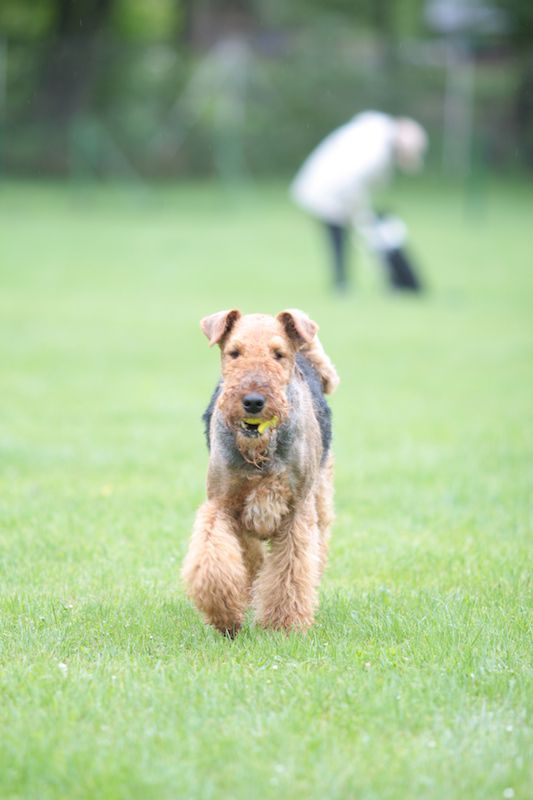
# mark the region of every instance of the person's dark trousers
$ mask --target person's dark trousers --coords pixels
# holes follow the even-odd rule
[[[332,255],[333,275],[334,284],[335,288],[341,291],[345,291],[348,285],[346,263],[346,249],[347,231],[344,226],[331,223],[325,223],[328,236],[330,250]]]
[[[388,270],[388,276],[391,287],[397,290],[420,292],[422,288],[420,280],[415,272],[414,266],[407,254],[403,248],[397,247],[383,251],[383,257]]]
[[[390,287],[396,290],[416,292],[422,291],[422,284],[418,275],[418,271],[405,247],[405,230],[402,221],[385,212],[376,212],[373,227],[375,249],[385,267]],[[398,222],[400,227],[398,232]]]

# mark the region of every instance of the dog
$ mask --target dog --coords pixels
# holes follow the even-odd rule
[[[325,566],[333,514],[333,460],[331,450],[331,412],[324,396],[333,392],[339,383],[337,372],[317,337],[318,325],[299,309],[282,310],[276,317],[262,314],[243,315],[236,308],[209,315],[199,323],[211,346],[220,345],[222,374],[203,418],[210,455],[207,479],[207,499],[198,510],[182,572],[187,594],[202,614],[206,622],[232,638],[243,624],[246,609],[252,605],[257,624],[268,629],[305,630],[312,625],[317,605],[319,581]]]

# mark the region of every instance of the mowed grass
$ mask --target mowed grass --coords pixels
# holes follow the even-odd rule
[[[407,218],[430,291],[424,299],[390,296],[374,264],[358,255],[354,292],[344,299],[328,294],[320,233],[288,202],[283,186],[260,186],[230,194],[207,184],[144,190],[9,184],[0,189],[1,510],[0,533],[0,797],[5,798],[315,798],[369,800],[532,797],[531,709],[532,705],[531,573],[533,190],[521,184],[489,184],[476,204],[465,202],[460,186],[414,181],[399,185],[389,201]],[[205,627],[184,597],[179,572],[196,508],[203,498],[207,456],[200,419],[218,373],[218,359],[198,329],[200,316],[231,306],[274,313],[288,306],[302,307],[320,323],[323,341],[342,375],[341,387],[333,399],[337,469],[337,517],[316,625],[307,636],[264,632],[249,623],[233,643]]]

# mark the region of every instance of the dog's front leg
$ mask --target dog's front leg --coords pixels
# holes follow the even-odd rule
[[[197,513],[188,552],[184,562],[182,573],[188,595],[203,615],[206,621],[223,633],[233,636],[241,626],[249,594],[249,572],[245,564],[234,520],[221,506],[216,500],[209,500],[201,506]]]
[[[253,587],[253,602],[257,623],[262,626],[278,629],[307,629],[313,622],[317,599],[320,560],[319,553],[319,536],[314,498],[310,498],[297,507],[271,540],[271,549]]]

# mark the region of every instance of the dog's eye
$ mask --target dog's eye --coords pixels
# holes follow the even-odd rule
[[[284,353],[279,350],[275,350],[274,353],[274,355],[275,359],[279,361],[280,360],[284,358]]]
[[[233,359],[234,359],[238,358],[241,354],[239,350],[235,349],[229,352],[229,356]]]

